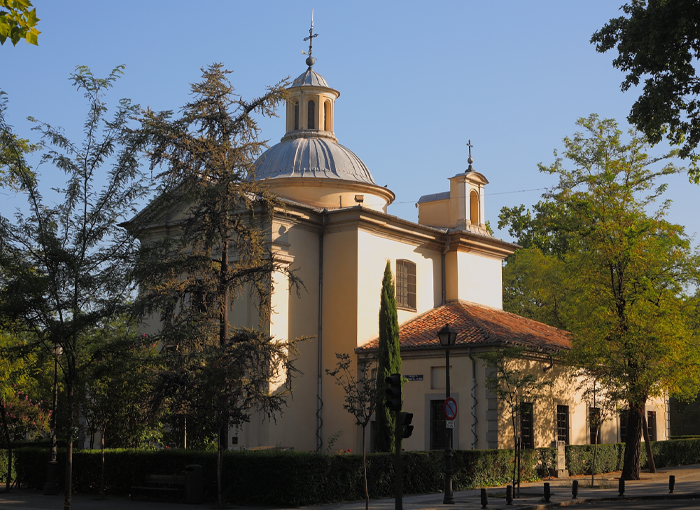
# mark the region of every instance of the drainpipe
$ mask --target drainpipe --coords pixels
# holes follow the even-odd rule
[[[322,218],[322,228],[319,235],[319,269],[318,302],[317,350],[317,411],[316,415],[317,421],[316,439],[317,445],[316,451],[320,453],[323,447],[323,443],[322,428],[323,424],[322,415],[323,402],[322,397],[322,349],[323,345],[322,340],[322,324],[323,302],[323,253],[324,237],[326,225],[326,216],[327,210],[324,208],[321,214]]]
[[[476,396],[477,381],[476,376],[476,363],[471,351],[471,345],[468,351],[468,356],[472,363],[472,378],[471,399],[472,403],[471,408],[471,413],[472,445],[471,443],[472,449],[477,449],[478,440],[477,431],[477,425],[478,421],[476,412],[476,408],[478,403]]]
[[[441,270],[442,300],[442,305],[446,305],[446,272],[445,263],[446,259],[445,256],[449,249],[450,243],[449,232],[449,228],[446,232],[446,240],[445,247],[441,255]]]

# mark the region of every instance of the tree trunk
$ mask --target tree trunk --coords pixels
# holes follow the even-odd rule
[[[9,431],[9,427],[7,423],[7,419],[5,405],[3,400],[0,400],[0,413],[2,417],[3,427],[4,432],[7,444],[8,452],[8,457],[6,487],[5,491],[7,494],[10,490],[11,485],[12,465],[13,456],[11,438]]]
[[[67,381],[68,399],[68,424],[66,460],[65,470],[64,489],[65,494],[64,499],[64,510],[71,510],[72,490],[72,465],[74,417],[74,393],[75,371],[74,364],[75,360],[69,360],[69,364]]]
[[[516,416],[514,412],[511,412],[511,416],[513,428],[514,450],[513,468],[513,472],[512,481],[513,489],[515,489],[516,485],[517,458],[518,453],[517,444],[517,435],[516,420]]]
[[[369,506],[368,484],[367,479],[366,453],[365,440],[366,428],[367,424],[365,423],[362,427],[362,446],[363,464],[364,476],[365,494],[366,510],[368,510]]]
[[[223,456],[223,435],[225,429],[223,425],[220,425],[218,437],[217,467],[217,500],[218,508],[223,508],[224,504],[223,502],[222,485],[222,478]]]
[[[101,495],[101,499],[105,500],[104,499],[105,493],[104,494],[105,476],[105,437],[106,427],[104,424],[101,428],[101,492],[100,490]]]
[[[644,406],[634,405],[629,405],[626,443],[623,468],[621,478],[625,480],[639,480],[640,476],[640,456],[642,429],[642,422]]]
[[[650,438],[649,437],[647,420],[646,419],[646,409],[644,406],[642,417],[642,424],[643,434],[647,456],[649,472],[651,473],[655,473],[657,472],[653,455]]]
[[[596,471],[596,463],[597,453],[598,439],[600,431],[600,430],[599,426],[596,430],[595,440],[594,443],[594,447],[593,460],[592,469],[591,488],[594,488],[594,482]]]

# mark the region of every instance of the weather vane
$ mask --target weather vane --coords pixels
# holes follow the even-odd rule
[[[471,144],[471,140],[468,140],[468,144],[465,144],[468,146],[469,150],[468,162],[469,166],[466,172],[473,171],[472,164],[474,160],[473,159],[471,153],[471,148],[474,146]]]
[[[313,33],[314,27],[313,14],[313,10],[312,8],[311,25],[308,37],[304,38],[304,41],[309,41],[309,45],[308,56],[306,60],[307,65],[310,67],[315,63],[315,59],[312,56],[312,47],[313,39],[319,35]],[[301,52],[304,53],[306,52]]]

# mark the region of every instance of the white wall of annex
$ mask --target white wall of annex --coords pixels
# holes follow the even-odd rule
[[[416,276],[417,290],[416,311],[398,310],[399,325],[404,322],[441,304],[441,255],[439,251],[377,236],[361,230],[358,234],[358,244],[357,345],[362,345],[378,336],[378,316],[380,304],[381,284],[387,260],[391,262],[392,273],[396,278],[396,259],[408,260],[416,264]]]

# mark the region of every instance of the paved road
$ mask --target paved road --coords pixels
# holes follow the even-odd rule
[[[611,473],[597,477],[597,483],[604,487],[591,489],[583,486],[590,477],[577,477],[581,486],[576,500],[572,499],[571,489],[572,479],[554,479],[549,481],[552,495],[550,504],[543,502],[543,482],[523,484],[521,498],[515,500],[512,506],[506,505],[504,487],[488,488],[489,500],[488,509],[495,510],[533,509],[542,510],[551,507],[575,505],[577,510],[605,508],[618,509],[700,509],[700,465],[663,468],[657,474],[643,473],[641,481],[627,481],[625,496],[633,501],[620,500],[618,496],[618,473]],[[73,498],[73,510],[163,510],[208,509],[216,507],[211,502],[200,505],[189,505],[177,502],[149,501],[142,500],[133,502],[126,498],[111,498],[100,501],[96,495],[78,495]],[[0,510],[60,510],[63,506],[63,496],[43,496],[40,492],[21,490],[6,494],[0,493]],[[403,510],[447,510],[451,507],[442,504],[442,493],[403,497]],[[455,492],[455,510],[481,510],[480,490]],[[365,510],[364,500],[309,507],[308,510]],[[394,510],[394,499],[372,499],[369,506],[373,510]],[[668,481],[670,474],[676,477],[676,486],[672,501],[660,499],[669,496]],[[259,508],[231,506],[237,510],[263,510]],[[282,510],[268,508],[264,510]]]

